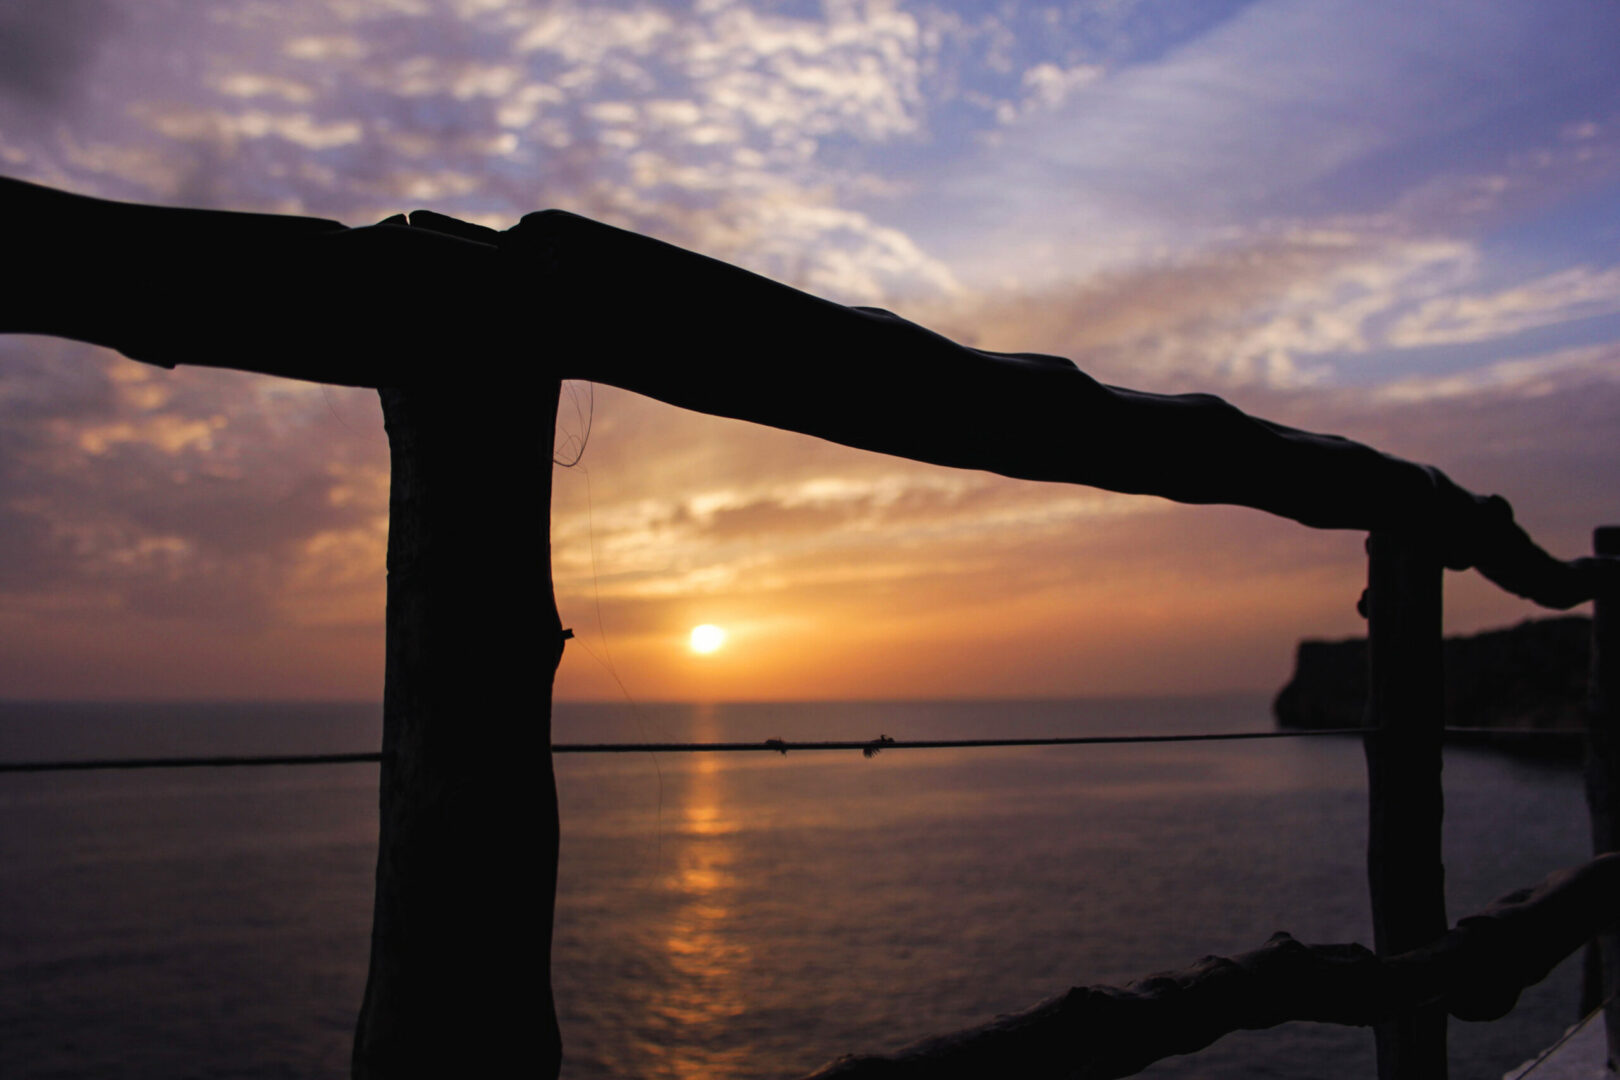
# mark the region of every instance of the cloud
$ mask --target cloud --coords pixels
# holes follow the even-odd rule
[[[80,449],[91,455],[103,455],[120,444],[137,444],[151,447],[170,457],[190,448],[205,452],[213,448],[213,434],[226,424],[224,418],[219,416],[195,419],[169,414],[145,416],[138,422],[122,420],[102,424],[77,426],[70,436]]]
[[[683,16],[646,6],[624,11],[610,6],[563,4],[541,10],[491,9],[481,24],[515,40],[515,53],[552,66],[547,82],[567,88],[570,95],[602,96],[616,123],[634,118],[610,97],[615,86],[643,99],[654,86],[688,99],[702,117],[777,146],[836,133],[878,140],[916,131],[923,103],[918,89],[920,34],[916,18],[885,3],[834,5],[818,20],[762,14],[740,4],[709,5]]]
[[[293,104],[307,104],[316,98],[315,89],[306,83],[287,78],[255,75],[244,72],[232,72],[220,76],[216,82],[219,91],[227,96],[248,98],[263,97],[275,97]]]
[[[1594,101],[1612,101],[1616,76],[1602,54],[1620,31],[1620,11],[1579,2],[1498,4],[1461,20],[1448,7],[1340,0],[1262,0],[1149,62],[1121,66],[1060,109],[1037,113],[985,144],[976,162],[964,161],[911,208],[911,215],[952,221],[955,234],[942,250],[948,261],[965,264],[988,243],[993,257],[981,260],[975,286],[1010,279],[1034,285],[1216,241],[1226,229],[1295,214],[1381,210],[1436,174],[1487,173],[1525,146],[1557,143],[1560,126],[1590,119]],[[1537,109],[1514,110],[1526,85],[1537,86]]]
[[[348,34],[329,34],[325,35],[306,35],[293,37],[286,40],[282,47],[282,53],[292,59],[312,62],[355,61],[364,59],[370,51],[361,38]]]
[[[851,202],[892,201],[907,190],[863,165],[869,148],[926,139],[928,55],[937,47],[915,16],[889,3],[836,4],[816,19],[717,4],[680,12],[652,6],[346,3],[307,5],[280,12],[249,6],[220,6],[204,20],[188,9],[154,9],[129,25],[111,68],[78,74],[86,94],[118,103],[68,132],[34,132],[0,148],[41,180],[100,194],[236,208],[302,210],[361,223],[418,203],[500,225],[541,206],[559,205],[696,247],[850,301],[878,302],[951,290],[953,274],[910,235]],[[198,64],[177,68],[166,59],[172,40],[193,41]]]
[[[382,584],[378,572],[386,521],[386,459],[380,433],[370,429],[376,409],[350,391],[290,390],[267,379],[221,372],[157,372],[85,346],[47,345],[41,348],[7,348],[0,362],[0,530],[9,539],[0,587],[13,618],[31,611],[123,628],[134,638],[151,632],[144,621],[181,619],[239,639],[305,620],[311,605],[377,626]]]
[[[1452,295],[1425,300],[1417,309],[1401,317],[1388,331],[1387,341],[1398,348],[1471,343],[1512,335],[1530,329],[1620,312],[1620,266],[1603,271],[1579,265],[1492,293]]]
[[[406,98],[443,97],[462,102],[483,98],[500,99],[509,96],[524,80],[524,72],[521,66],[508,62],[489,62],[462,58],[416,55],[388,63],[372,64],[363,69],[362,82],[394,95]]]
[[[1080,64],[1065,68],[1050,62],[1044,62],[1027,69],[1022,75],[1022,86],[1025,96],[1019,104],[1001,103],[996,112],[997,120],[1003,124],[1010,124],[1035,112],[1058,109],[1067,103],[1077,91],[1093,84],[1103,77],[1105,70],[1102,66],[1094,64]]]
[[[1586,388],[1601,391],[1620,383],[1620,344],[1564,350],[1549,355],[1503,361],[1472,370],[1445,375],[1400,378],[1378,387],[1374,393],[1381,400],[1403,403],[1431,402],[1438,400],[1502,395],[1524,400]]]
[[[759,13],[741,5],[712,5],[684,15],[648,8],[564,5],[542,10],[492,8],[480,15],[480,25],[510,37],[529,74],[495,106],[499,123],[526,143],[560,150],[543,169],[563,182],[548,185],[548,201],[686,244],[841,299],[867,302],[952,289],[952,275],[906,234],[842,203],[847,195],[869,196],[885,186],[860,169],[826,167],[817,156],[825,140],[879,143],[918,137],[926,115],[921,85],[927,45],[916,18],[883,3],[831,6],[820,20]]]
[[[146,106],[135,109],[134,113],[157,132],[171,139],[218,144],[226,155],[233,151],[238,141],[273,137],[285,140],[303,149],[318,151],[354,144],[362,139],[363,127],[357,120],[323,121],[306,112],[275,113],[258,109],[235,112],[185,107],[162,108]]]
[[[1042,289],[970,291],[953,304],[919,304],[918,317],[973,345],[1004,351],[1032,350],[1066,356],[1101,381],[1164,392],[1258,385],[1293,387],[1330,379],[1334,373],[1323,357],[1365,353],[1385,344],[1384,325],[1412,302],[1473,280],[1482,260],[1473,244],[1444,239],[1419,239],[1342,230],[1296,228]]]

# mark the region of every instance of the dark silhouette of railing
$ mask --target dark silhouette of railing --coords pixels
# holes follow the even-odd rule
[[[1369,583],[1366,605],[1369,628],[1369,686],[1365,742],[1369,781],[1368,866],[1376,950],[1381,957],[1398,954],[1427,945],[1445,934],[1444,873],[1441,854],[1443,698],[1441,604],[1442,567],[1432,555],[1389,536],[1373,535],[1369,540]],[[1589,743],[1587,781],[1594,855],[1620,850],[1620,714],[1620,643],[1616,637],[1620,598],[1600,596],[1595,604],[1588,712]],[[1377,1035],[1380,1080],[1445,1077],[1445,1011],[1431,1007],[1379,1025]],[[1584,989],[1588,1008],[1605,1001],[1611,1063],[1620,1055],[1620,1008],[1613,999],[1620,984],[1620,951],[1611,932],[1601,937],[1601,981]],[[1620,527],[1602,527],[1593,536],[1596,555],[1620,555]]]

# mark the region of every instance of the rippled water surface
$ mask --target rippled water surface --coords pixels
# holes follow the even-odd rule
[[[1348,739],[1321,738],[1263,742],[855,753],[563,756],[557,760],[564,826],[555,977],[571,1078],[789,1078],[844,1052],[881,1050],[1021,1007],[1080,982],[1123,982],[1212,953],[1251,950],[1280,928],[1308,941],[1369,940],[1363,865],[1365,793],[1360,745]],[[366,962],[376,822],[376,765],[0,776],[0,1077],[342,1077]],[[1263,729],[1270,721],[1258,698],[1154,701],[744,706],[558,706],[559,741],[905,738]],[[371,749],[378,743],[379,711],[361,706],[0,706],[0,758]],[[1585,856],[1585,810],[1575,772],[1463,748],[1447,753],[1448,873],[1452,917]],[[1295,1025],[1229,1037],[1202,1054],[1154,1066],[1153,1077],[1302,1077],[1371,1075],[1371,1036],[1361,1030]],[[1553,1038],[1572,1017],[1576,976],[1568,964],[1498,1025],[1452,1025],[1454,1076],[1497,1076]]]

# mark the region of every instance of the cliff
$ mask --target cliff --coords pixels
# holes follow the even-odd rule
[[[1590,648],[1590,619],[1579,616],[1524,621],[1510,628],[1444,640],[1446,719],[1447,726],[1522,728],[1575,731],[1583,728]],[[1294,676],[1275,698],[1273,710],[1279,727],[1313,729],[1361,726],[1366,693],[1366,638],[1338,641],[1304,640],[1298,647]]]

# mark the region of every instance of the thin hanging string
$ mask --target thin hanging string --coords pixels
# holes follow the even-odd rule
[[[594,419],[594,383],[586,382],[588,398],[587,408],[581,409],[578,385],[577,380],[567,380],[564,384],[574,409],[578,434],[571,438],[577,450],[571,460],[564,461],[559,455],[554,443],[553,463],[568,469],[580,464],[589,439]]]
[[[608,641],[601,605],[599,571],[594,536],[594,497],[590,469],[581,465],[580,470],[585,480],[587,500],[588,541],[593,584],[593,596],[597,620],[597,631],[604,655],[599,657],[582,639],[576,638],[589,655],[610,674],[630,708],[631,715],[644,730],[651,727],[617,670]],[[655,852],[655,873],[662,867],[662,814],[664,806],[664,780],[659,760],[655,752],[648,755],[654,767],[656,781]],[[592,408],[594,416],[594,384],[588,384],[593,388]]]

